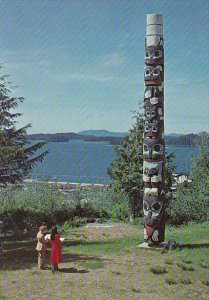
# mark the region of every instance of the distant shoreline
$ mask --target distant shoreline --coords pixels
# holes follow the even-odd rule
[[[93,132],[97,132],[92,130],[92,135],[83,134],[71,132],[63,133],[45,134],[41,133],[28,135],[28,140],[41,140],[49,142],[68,142],[74,140],[80,140],[86,142],[107,142],[111,145],[117,146],[121,145],[123,140],[128,134],[124,133],[115,133],[107,132],[105,130],[103,136],[100,130],[101,136]],[[190,146],[194,147],[200,145],[202,137],[201,134],[195,134],[191,133],[186,135],[165,135],[165,144],[168,146]],[[205,140],[209,140],[209,134],[205,132],[203,135]]]
[[[32,179],[26,179],[22,181],[26,184],[31,184],[35,183],[39,184],[42,183],[46,183],[52,186],[56,186],[62,189],[66,189],[66,186],[68,189],[72,189],[76,187],[80,187],[89,188],[89,187],[102,188],[109,185],[110,184],[105,184],[87,183],[70,182],[54,181],[48,181]]]
[[[32,179],[26,179],[22,181],[26,184],[31,184],[35,183],[40,184],[44,183],[48,184],[52,186],[56,186],[60,189],[64,191],[67,190],[71,190],[79,187],[84,188],[102,188],[107,187],[111,184],[105,183],[107,184],[89,183],[70,182],[54,181],[47,181]],[[187,174],[179,173],[174,172],[173,175],[175,182],[172,187],[176,187],[177,184],[183,184],[186,180],[186,182],[191,183],[192,182]]]

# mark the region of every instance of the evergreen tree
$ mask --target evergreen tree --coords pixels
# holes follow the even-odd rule
[[[132,128],[129,131],[129,135],[122,140],[122,145],[116,149],[117,159],[113,162],[108,170],[108,173],[111,178],[113,186],[116,191],[119,190],[123,192],[128,196],[130,209],[130,221],[139,216],[140,211],[142,207],[143,187],[142,173],[143,167],[143,156],[142,158],[143,150],[142,146],[143,132],[143,121],[141,113],[137,113],[136,117],[136,121]]]
[[[8,75],[0,75],[0,182],[1,184],[21,182],[25,176],[29,174],[30,171],[36,163],[42,161],[48,152],[45,151],[38,155],[36,155],[37,150],[42,149],[45,143],[46,142],[39,142],[33,145],[31,145],[27,138],[27,130],[31,127],[31,123],[21,128],[16,128],[17,118],[23,114],[15,111],[20,103],[24,101],[24,97],[13,97],[12,94],[13,87],[10,82],[7,81]],[[1,72],[2,67],[0,67]]]
[[[143,200],[143,180],[142,176],[143,170],[143,117],[141,113],[136,113],[136,120],[133,126],[129,131],[128,136],[123,139],[120,147],[116,148],[116,152],[117,158],[111,165],[108,169],[108,174],[112,180],[112,184],[115,190],[122,191],[127,196],[129,200],[130,214],[130,219],[131,221],[142,214]],[[166,153],[165,164],[165,192],[168,193],[173,183],[173,178],[172,174],[175,168],[172,164],[174,154],[172,153],[168,155]]]

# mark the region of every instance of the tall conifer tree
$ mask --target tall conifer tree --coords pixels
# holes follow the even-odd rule
[[[44,151],[40,154],[36,154],[37,150],[42,149],[45,143],[46,142],[39,142],[33,145],[28,141],[27,134],[27,130],[31,127],[31,123],[21,128],[16,128],[17,122],[17,118],[23,114],[16,112],[18,105],[24,101],[24,97],[13,97],[12,94],[13,87],[10,82],[7,81],[8,76],[0,74],[0,184],[13,183],[21,182],[26,175],[28,175],[31,170],[37,162],[41,162],[47,154],[49,152]],[[2,66],[0,66],[0,71],[2,71]]]

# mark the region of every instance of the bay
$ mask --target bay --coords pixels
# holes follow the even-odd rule
[[[49,150],[49,154],[42,163],[38,163],[31,172],[29,178],[34,179],[78,183],[108,183],[110,180],[107,174],[107,169],[115,158],[116,159],[115,147],[105,142],[86,142],[79,140],[72,140],[68,142],[54,142],[48,143],[45,147],[45,149]],[[168,153],[174,152],[176,156],[174,160],[174,165],[176,165],[176,171],[180,173],[186,174],[190,172],[191,164],[191,155],[198,155],[199,150],[197,147],[185,146],[167,146],[166,148]]]

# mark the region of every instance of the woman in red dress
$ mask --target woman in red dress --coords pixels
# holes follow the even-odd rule
[[[50,238],[51,246],[51,253],[50,257],[51,269],[53,273],[58,270],[58,264],[62,262],[61,251],[61,245],[60,236],[58,232],[57,233],[57,228],[55,225],[52,229]]]

